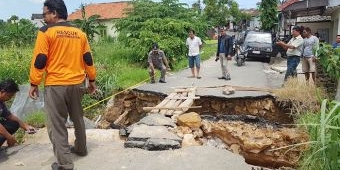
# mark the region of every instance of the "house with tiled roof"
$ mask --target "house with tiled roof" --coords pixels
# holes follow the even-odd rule
[[[251,16],[250,22],[249,20],[247,23],[247,30],[255,30],[261,28],[261,24],[262,26],[260,19],[260,12],[259,10],[254,8],[249,8],[251,9],[241,9],[241,12],[245,13]]]
[[[279,11],[281,11],[281,16],[280,14],[282,28],[285,33],[290,33],[293,26],[296,25],[312,28],[311,29],[313,33],[318,33],[321,38],[319,39],[329,43],[333,41],[334,34],[335,34],[334,23],[334,19],[331,12],[327,12],[330,6],[331,2],[339,2],[339,0],[285,0],[279,7]]]
[[[126,10],[132,6],[128,3],[130,2],[123,1],[121,2],[97,3],[93,3],[85,5],[85,10],[87,18],[93,15],[99,15],[98,21],[103,27],[99,30],[100,34],[99,36],[104,37],[106,36],[115,37],[117,34],[113,21],[117,19],[120,19],[126,17]],[[79,9],[74,12],[70,13],[68,17],[68,21],[72,21],[78,19],[82,19],[82,14],[81,9]],[[98,36],[96,36],[95,39],[98,39]]]
[[[44,24],[43,15],[41,14],[32,14],[31,18],[31,22],[36,26],[39,28],[43,26]]]

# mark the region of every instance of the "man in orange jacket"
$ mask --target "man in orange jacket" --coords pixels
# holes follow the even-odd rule
[[[44,82],[45,90],[44,94],[45,100],[45,108],[47,112],[47,116],[48,134],[53,145],[54,153],[58,161],[52,164],[52,169],[73,169],[74,165],[71,159],[71,152],[84,157],[87,153],[85,127],[83,116],[83,109],[81,103],[82,98],[85,91],[84,83],[87,74],[89,81],[89,86],[87,90],[92,95],[95,91],[96,87],[95,83],[96,71],[93,64],[93,59],[90,50],[89,44],[85,33],[66,22],[68,16],[66,7],[63,0],[47,0],[44,2],[43,13],[44,21],[48,24],[39,29],[30,70],[30,79],[31,87],[29,93],[30,98],[36,99],[39,95],[38,86],[41,82],[44,75]],[[73,147],[69,147],[67,129],[65,125],[68,115],[74,123],[75,131],[75,135],[76,139]]]

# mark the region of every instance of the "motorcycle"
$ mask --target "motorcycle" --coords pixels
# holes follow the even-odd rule
[[[245,61],[246,59],[247,53],[243,46],[239,44],[235,44],[235,55],[234,57],[238,67],[239,66],[245,65]]]

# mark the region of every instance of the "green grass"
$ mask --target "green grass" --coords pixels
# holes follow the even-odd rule
[[[113,95],[113,93],[130,87],[144,81],[148,82],[149,78],[146,62],[142,63],[135,63],[134,58],[134,50],[128,47],[123,46],[118,42],[106,42],[105,41],[97,43],[91,45],[92,51],[97,72],[97,76],[96,81],[97,87],[101,92],[94,96],[85,95],[83,99],[82,104],[85,108],[94,104],[101,100],[102,102],[93,107],[86,110],[85,113],[86,116],[92,118],[98,114],[102,114],[103,107],[105,107],[106,99]],[[13,47],[4,48],[0,50],[0,77],[4,78],[5,77],[15,79],[18,84],[24,84],[29,82],[29,70],[32,57],[33,46],[21,47],[23,48]],[[213,55],[215,54],[217,40],[207,40],[203,46],[201,57],[202,61],[209,59]],[[187,58],[173,62],[172,69],[175,72],[186,68],[188,63]],[[27,119],[33,126],[36,120],[37,126],[42,126],[42,116],[38,114]]]
[[[24,119],[25,122],[30,125],[34,127],[39,128],[45,127],[46,123],[46,113],[45,113],[42,111],[37,111],[37,112],[30,114],[26,117]]]
[[[300,163],[300,170],[336,170],[340,169],[340,149],[339,151],[340,143],[340,102],[334,101],[323,100],[321,107],[320,113],[308,113],[301,116],[298,122],[300,126],[302,126],[306,128],[310,137],[310,143],[308,151],[305,152]]]
[[[30,63],[32,55],[33,47],[23,47],[19,48],[17,47],[13,47],[11,48],[8,47],[4,48],[0,48],[0,78],[2,79],[6,78],[10,78],[14,79],[17,83],[21,84],[23,83],[28,82],[29,74]]]

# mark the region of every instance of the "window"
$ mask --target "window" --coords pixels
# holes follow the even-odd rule
[[[106,37],[107,35],[107,27],[106,26],[102,26],[99,31],[100,33],[100,37]]]

